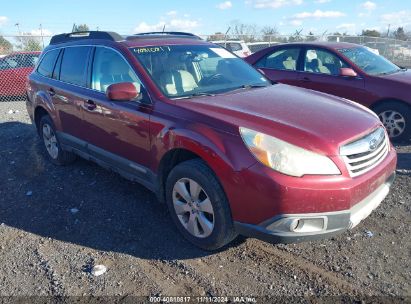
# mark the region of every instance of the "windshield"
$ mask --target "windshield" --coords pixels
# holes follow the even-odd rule
[[[401,69],[397,66],[385,58],[381,56],[376,54],[368,49],[364,47],[357,47],[359,48],[354,48],[340,49],[339,51],[348,58],[356,65],[366,73],[370,75],[379,75],[395,73]]]
[[[131,48],[132,52],[141,63],[164,94],[171,98],[178,98],[221,93],[241,88],[266,86],[270,83],[259,73],[241,59],[237,57],[223,48],[217,46],[199,45],[172,45],[174,46],[148,47],[139,47]]]

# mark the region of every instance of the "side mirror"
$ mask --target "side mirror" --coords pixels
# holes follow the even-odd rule
[[[124,82],[122,83],[118,83],[112,84],[107,88],[106,93],[107,97],[109,100],[120,101],[129,101],[133,100],[137,98],[140,92],[139,93],[133,83],[129,82]]]
[[[341,68],[340,71],[340,76],[351,77],[356,77],[359,75],[351,68]]]

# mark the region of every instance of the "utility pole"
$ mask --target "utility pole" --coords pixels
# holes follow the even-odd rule
[[[44,42],[43,31],[42,24],[40,24],[39,26],[42,42],[42,46],[44,50]]]
[[[16,26],[18,30],[19,36],[21,36],[20,25],[21,24],[17,23],[14,25]]]

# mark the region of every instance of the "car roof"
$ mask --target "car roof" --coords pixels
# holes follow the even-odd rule
[[[345,42],[327,42],[323,41],[319,42],[316,41],[312,42],[301,42],[283,43],[275,45],[275,47],[290,45],[307,46],[313,46],[324,47],[332,49],[340,49],[355,48],[360,46],[362,46],[357,44]]]
[[[246,43],[242,40],[214,40],[212,41],[209,42],[216,43]]]
[[[91,44],[92,45],[105,45],[118,43],[126,47],[144,47],[153,46],[176,45],[210,45],[211,43],[204,40],[194,34],[182,32],[153,32],[143,33],[127,36],[120,35],[114,32],[109,32],[89,31],[87,32],[76,32],[56,35],[52,37],[50,44],[47,48],[50,49],[67,46]]]
[[[120,41],[118,42],[120,43],[127,47],[140,47],[153,46],[176,45],[209,45],[213,44],[204,40],[192,39],[173,37],[162,37],[160,38],[151,38],[139,39],[135,39]]]

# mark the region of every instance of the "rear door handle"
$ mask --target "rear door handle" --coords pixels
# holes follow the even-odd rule
[[[85,107],[86,109],[91,111],[95,109],[96,109],[97,105],[96,104],[93,100],[86,100],[85,103]]]
[[[53,88],[49,88],[47,91],[47,92],[50,96],[54,96],[56,94]]]

